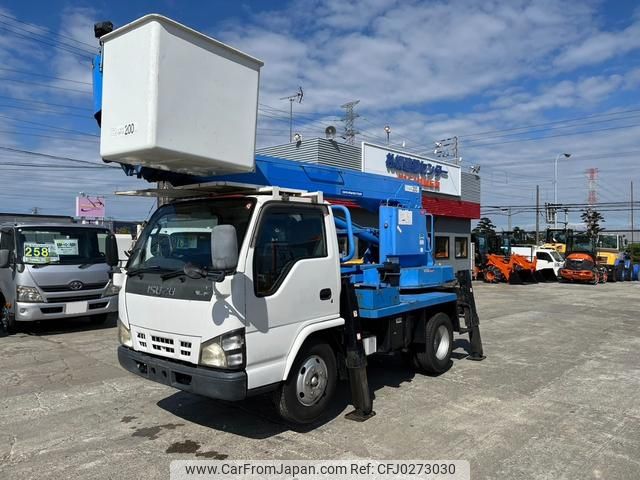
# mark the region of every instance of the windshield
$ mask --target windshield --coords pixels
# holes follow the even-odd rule
[[[554,230],[551,229],[547,230],[546,241],[549,243],[566,243],[567,237],[567,232],[564,230]]]
[[[187,262],[200,267],[211,267],[211,232],[216,225],[228,224],[235,227],[239,246],[241,245],[247,230],[255,202],[255,199],[239,198],[190,201],[166,205],[162,207],[154,214],[137,243],[127,266],[128,269],[147,268],[173,270],[183,268]]]
[[[619,249],[619,237],[616,235],[598,235],[598,247],[604,248],[615,249]]]
[[[563,258],[557,251],[553,250],[549,252],[555,261],[561,262],[564,260]]]
[[[17,237],[18,257],[26,264],[71,264],[106,263],[105,247],[108,230],[62,226],[60,227],[22,227],[17,229]]]
[[[578,251],[590,251],[593,249],[592,238],[585,234],[576,234],[573,241],[573,250]]]

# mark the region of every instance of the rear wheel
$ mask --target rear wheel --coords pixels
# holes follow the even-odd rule
[[[453,332],[451,320],[446,313],[440,312],[431,317],[427,322],[426,327],[425,344],[417,346],[415,353],[415,358],[417,366],[428,373],[439,374],[443,373],[451,367],[451,354],[453,346]]]
[[[276,393],[276,406],[281,417],[291,422],[301,424],[307,424],[319,419],[326,410],[335,393],[337,381],[337,364],[333,349],[326,342],[314,341],[303,347],[293,365],[287,379]]]

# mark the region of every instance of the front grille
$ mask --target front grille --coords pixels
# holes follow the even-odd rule
[[[47,303],[65,303],[70,302],[83,301],[96,300],[102,298],[101,294],[97,294],[93,295],[74,296],[56,297],[50,297],[47,299]]]
[[[160,356],[172,358],[197,364],[199,357],[199,343],[196,337],[188,337],[153,331],[131,325],[134,342],[134,349],[140,351]]]
[[[71,290],[68,285],[60,285],[44,286],[40,286],[41,290],[45,292],[70,292],[88,290],[93,290],[102,289],[106,287],[106,282],[102,282],[99,283],[84,284],[82,288],[78,290]]]

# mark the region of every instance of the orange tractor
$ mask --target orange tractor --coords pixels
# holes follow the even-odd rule
[[[476,257],[475,260],[475,274],[476,278],[481,278],[488,283],[495,283],[506,282],[512,284],[537,283],[538,281],[535,274],[536,270],[536,258],[530,261],[525,257],[521,255],[511,253],[509,238],[495,235],[485,234],[474,234],[473,239],[475,246]],[[506,246],[502,243],[506,239]]]

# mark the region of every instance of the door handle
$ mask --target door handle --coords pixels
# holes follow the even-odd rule
[[[331,289],[330,288],[327,288],[320,290],[320,300],[327,300],[331,299],[332,295]]]

